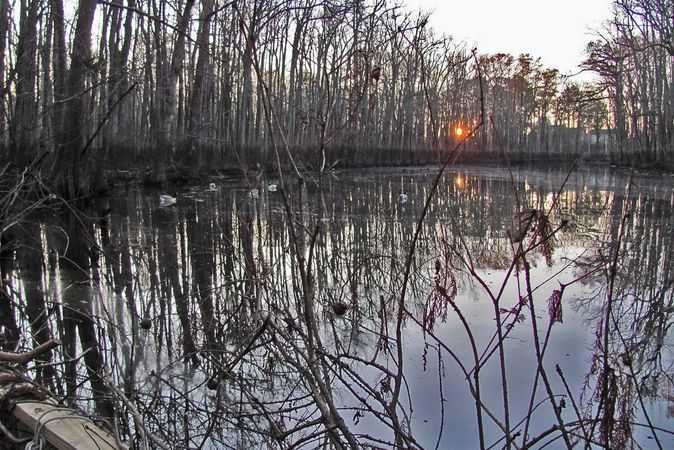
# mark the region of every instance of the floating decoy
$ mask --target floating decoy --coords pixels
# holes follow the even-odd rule
[[[408,200],[408,195],[404,192],[402,192],[398,195],[397,200],[400,203],[406,203]]]
[[[163,194],[159,196],[159,200],[160,206],[165,207],[173,205],[176,203],[176,197],[168,195]]]
[[[209,186],[207,190],[208,191],[217,191],[218,189],[215,183],[211,182],[210,184],[209,182]]]
[[[268,191],[271,192],[276,192],[277,190],[277,185],[275,184],[269,184],[268,187]]]

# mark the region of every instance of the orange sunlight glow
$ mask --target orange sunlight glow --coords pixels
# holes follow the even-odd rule
[[[455,133],[457,137],[461,137],[463,135],[464,131],[462,127],[461,126],[457,126],[455,129]]]
[[[454,178],[454,183],[457,189],[462,190],[466,185],[465,179],[462,178],[461,175],[456,175],[455,180]]]

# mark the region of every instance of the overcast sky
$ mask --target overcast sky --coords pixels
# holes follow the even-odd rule
[[[514,54],[527,53],[540,58],[545,66],[559,69],[563,73],[574,73],[578,71],[578,65],[584,58],[584,50],[586,43],[593,39],[589,29],[598,29],[603,21],[611,17],[611,0],[483,0],[479,1],[433,0],[400,0],[408,5],[410,10],[435,10],[431,17],[431,24],[435,30],[449,34],[472,45],[476,45],[481,53],[495,53],[500,52]]]

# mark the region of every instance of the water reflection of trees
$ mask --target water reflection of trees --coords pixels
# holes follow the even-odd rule
[[[672,262],[674,240],[673,203],[670,190],[664,190],[658,185],[650,186],[651,192],[643,190],[644,181],[637,179],[622,191],[617,191],[602,219],[602,236],[614,237],[599,240],[588,255],[579,262],[582,269],[594,271],[598,289],[582,305],[596,320],[597,336],[590,376],[598,381],[597,387],[589,393],[592,399],[609,399],[604,409],[594,412],[601,421],[601,433],[609,436],[616,447],[629,446],[634,432],[632,425],[640,414],[651,427],[649,403],[660,398],[666,398],[672,384],[671,338],[674,308]],[[653,433],[653,437],[661,448],[657,433]],[[616,419],[614,424],[607,416]]]
[[[290,219],[279,196],[262,190],[258,199],[250,195],[247,185],[230,185],[216,192],[195,189],[182,194],[176,208],[159,208],[153,196],[129,189],[111,201],[86,211],[86,218],[66,208],[57,216],[28,223],[15,233],[20,244],[3,246],[3,294],[21,308],[3,312],[6,346],[37,344],[59,335],[64,343],[62,354],[44,356],[45,362],[65,359],[66,365],[44,365],[36,374],[56,391],[70,399],[89,398],[100,416],[113,417],[115,407],[126,410],[119,393],[109,388],[110,381],[136,406],[147,427],[166,442],[193,447],[202,444],[238,448],[301,441],[310,446],[322,439],[321,411],[316,410],[310,386],[302,381],[306,367],[293,346],[309,346],[309,331],[302,326],[302,283],[287,220],[297,220],[306,236],[304,258],[312,260],[317,317],[326,347],[321,349],[327,385],[336,388],[330,395],[352,402],[344,405],[356,422],[367,415],[393,428],[386,415],[390,374],[390,329],[404,261],[421,203],[428,193],[423,173],[354,176],[345,180],[326,179],[322,190],[294,183],[288,197],[296,214]],[[614,373],[628,373],[631,380],[643,380],[633,388],[647,396],[669,376],[669,361],[662,358],[674,310],[672,284],[672,199],[646,185],[628,201],[630,211],[615,292],[620,292],[612,318]],[[508,233],[519,197],[520,208],[546,210],[562,180],[559,171],[537,172],[535,180],[517,173],[517,198],[507,177],[485,177],[465,172],[447,174],[433,200],[414,261],[414,309],[422,304],[432,283],[433,263],[445,244],[466,248],[478,270],[499,270],[508,266],[513,255]],[[610,254],[623,214],[621,189],[625,179],[582,173],[560,192],[553,217],[571,219],[569,230],[558,237],[558,247],[585,247],[592,251],[584,256],[582,271],[599,269],[610,263]],[[129,414],[122,421],[127,434],[141,440],[142,431]],[[397,192],[409,193],[410,203],[396,203]],[[343,318],[332,308],[343,301],[348,307]],[[389,438],[359,436],[370,443]],[[59,380],[65,380],[66,391],[58,392]],[[606,190],[600,192],[591,185],[598,182]]]

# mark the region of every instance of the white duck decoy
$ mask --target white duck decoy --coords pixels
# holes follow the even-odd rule
[[[406,203],[408,200],[408,195],[403,191],[398,195],[397,200],[400,203]]]
[[[161,207],[167,207],[175,204],[177,199],[176,198],[176,197],[164,194],[163,194],[159,196],[159,202]]]
[[[269,184],[268,187],[268,191],[271,192],[276,192],[277,190],[277,184]]]
[[[215,183],[211,182],[208,187],[207,191],[217,191],[218,189]]]

